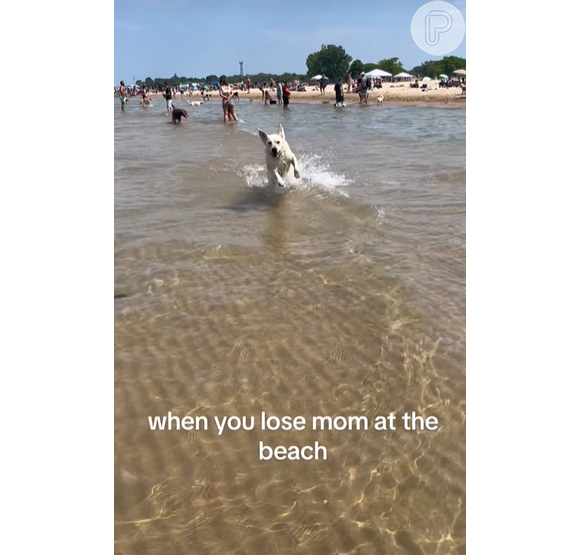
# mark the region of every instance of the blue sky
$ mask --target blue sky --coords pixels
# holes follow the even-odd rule
[[[397,56],[408,70],[426,60],[442,58],[424,53],[413,41],[410,30],[411,21],[416,10],[427,2],[412,0],[363,0],[358,2],[333,0],[114,0],[114,74],[115,84],[122,80],[129,84],[135,79],[177,76],[202,77],[212,74],[238,74],[240,61],[244,61],[244,73],[272,72],[277,74],[285,72],[307,73],[305,62],[308,55],[319,50],[322,44],[342,45],[349,55],[366,63]],[[465,20],[465,0],[448,0],[459,9]],[[466,57],[465,39],[451,55]]]

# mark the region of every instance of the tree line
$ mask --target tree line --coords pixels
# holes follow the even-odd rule
[[[398,57],[383,59],[375,63],[364,63],[359,59],[353,60],[342,46],[330,45],[322,45],[320,50],[309,55],[306,60],[307,71],[307,78],[319,74],[324,74],[331,80],[346,77],[349,73],[354,77],[364,71],[365,73],[377,68],[387,72],[394,76],[403,72],[413,75],[419,78],[426,77],[436,78],[441,74],[451,75],[455,70],[466,69],[466,59],[454,56],[447,56],[440,60],[429,60],[411,69],[405,69]]]
[[[176,86],[187,83],[201,83],[210,84],[219,81],[219,76],[211,74],[205,77],[194,77],[178,76],[175,73],[173,77],[165,78],[152,78],[148,77],[144,80],[139,80],[135,81],[136,85],[141,86],[145,86],[149,88],[162,88],[166,83],[171,86]],[[252,83],[268,83],[272,77],[278,82],[291,81],[295,79],[303,82],[308,77],[304,74],[289,73],[287,72],[282,74],[263,73],[253,74],[245,74],[243,78],[244,82],[249,77]],[[241,82],[240,74],[225,76],[229,84]]]
[[[405,69],[398,57],[380,60],[376,63],[369,62],[365,63],[358,59],[354,60],[345,50],[342,46],[330,45],[322,45],[320,50],[309,55],[306,60],[307,74],[292,73],[274,74],[268,73],[246,74],[243,79],[249,78],[252,83],[268,83],[272,77],[276,82],[293,81],[291,80],[307,81],[312,77],[319,74],[324,74],[331,81],[341,78],[345,79],[349,73],[355,78],[360,72],[368,72],[373,69],[378,68],[395,75],[404,71],[419,78],[428,77],[436,79],[441,73],[450,76],[456,69],[466,69],[466,59],[461,57],[447,56],[440,60],[428,60],[411,69]],[[214,74],[203,77],[187,77],[174,75],[169,78],[153,78],[147,77],[144,81],[140,80],[136,81],[137,85],[152,88],[162,88],[166,82],[172,86],[178,86],[185,83],[204,83],[208,84],[218,81],[218,76]],[[239,74],[226,76],[229,83],[239,82],[241,78]]]

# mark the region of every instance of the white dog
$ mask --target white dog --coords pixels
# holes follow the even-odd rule
[[[377,99],[377,103],[378,103],[382,104],[384,99],[383,95],[380,95]]]
[[[205,102],[201,101],[186,101],[192,106],[199,106],[203,104]]]
[[[293,166],[294,176],[297,180],[301,177],[297,168],[297,161],[286,140],[282,125],[280,123],[278,133],[269,135],[262,131],[258,130],[259,135],[265,146],[266,165],[269,185],[273,186],[277,185],[281,187],[285,187],[284,177],[288,174],[291,166]]]

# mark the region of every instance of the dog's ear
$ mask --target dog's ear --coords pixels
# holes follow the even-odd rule
[[[285,135],[284,130],[280,122],[279,126],[279,130],[278,134],[284,139],[285,139]]]
[[[268,135],[264,132],[258,129],[258,132],[261,139],[265,146],[266,144],[267,146],[268,139]]]

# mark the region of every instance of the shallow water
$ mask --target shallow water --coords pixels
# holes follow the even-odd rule
[[[335,109],[329,104],[291,104],[289,110],[244,100],[235,105],[242,123],[224,126],[218,99],[195,108],[176,100],[191,116],[179,126],[171,124],[161,99],[145,110],[132,98],[124,114],[115,102],[115,364],[115,554],[303,554],[465,553],[465,109],[426,106],[370,105]],[[276,416],[365,415],[369,419],[395,412],[401,425],[394,431],[261,431],[235,431],[195,430],[151,431],[147,417],[169,413],[180,416]],[[286,195],[267,195],[263,147],[256,129],[274,132],[281,121],[303,177]],[[271,447],[320,444],[327,448],[327,460],[259,460],[259,441]],[[410,411],[439,418],[437,431],[404,431],[399,417]]]

